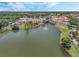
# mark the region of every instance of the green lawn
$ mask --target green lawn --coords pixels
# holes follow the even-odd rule
[[[27,25],[23,24],[20,24],[22,25],[19,25],[20,30],[29,29],[36,28],[40,25],[29,24]]]
[[[60,37],[61,36],[60,40],[62,37],[68,37],[69,34],[67,34],[71,31],[70,30],[63,26],[58,24],[56,24],[55,27],[59,29],[61,33]],[[77,48],[72,42],[71,44],[71,49],[69,50],[67,50],[71,56],[75,57],[79,57],[79,48]]]
[[[25,24],[20,24],[22,25],[19,25],[20,30],[24,30],[25,28]]]
[[[67,51],[71,54],[71,56],[75,57],[79,57],[79,48],[77,48],[72,42],[71,47],[71,49]]]

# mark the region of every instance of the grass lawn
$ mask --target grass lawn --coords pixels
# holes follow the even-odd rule
[[[24,30],[25,28],[25,24],[20,24],[22,25],[19,25],[20,30]]]
[[[63,26],[58,24],[56,24],[55,27],[59,29],[61,33],[60,37],[61,35],[60,39],[63,37],[68,37],[69,34],[67,34],[71,31],[70,30]],[[74,57],[79,57],[79,48],[77,48],[72,42],[71,45],[71,49],[66,51],[69,52],[70,55]]]
[[[79,48],[77,48],[72,42],[71,47],[70,51],[69,49],[68,51],[71,56],[75,57],[79,57]]]
[[[20,30],[30,29],[35,28],[37,28],[39,25],[30,24],[26,25],[24,24],[20,24],[22,25],[19,25]]]

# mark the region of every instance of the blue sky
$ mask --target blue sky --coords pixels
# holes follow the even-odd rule
[[[0,2],[0,11],[79,11],[79,2]]]

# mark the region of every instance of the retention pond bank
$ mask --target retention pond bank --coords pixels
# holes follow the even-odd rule
[[[60,41],[61,43],[61,39],[64,37],[68,38],[67,37],[69,36],[69,32],[72,31],[67,28],[61,25],[57,24],[54,26],[61,32],[60,35]],[[72,41],[71,44],[71,48],[69,50],[65,50],[70,56],[74,57],[78,57],[79,55],[79,50],[73,43]],[[62,47],[62,49],[63,49],[63,48]]]

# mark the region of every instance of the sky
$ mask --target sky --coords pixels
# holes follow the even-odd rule
[[[0,11],[79,11],[79,2],[0,2]]]

